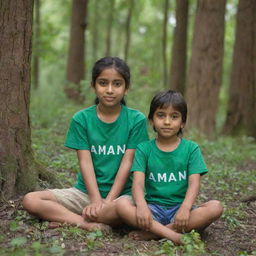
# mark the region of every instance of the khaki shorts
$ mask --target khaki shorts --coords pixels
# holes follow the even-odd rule
[[[91,202],[89,198],[88,194],[85,193],[81,191],[74,187],[70,188],[64,189],[48,189],[48,191],[52,192],[56,198],[58,203],[62,205],[71,211],[80,215],[81,215],[84,208],[86,206]],[[131,200],[131,195],[123,195],[114,200],[117,200],[122,197],[127,197]]]

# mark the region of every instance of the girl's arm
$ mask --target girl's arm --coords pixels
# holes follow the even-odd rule
[[[143,172],[135,171],[133,174],[133,178],[132,193],[136,206],[137,210],[136,211],[136,215],[138,227],[147,231],[149,230],[151,225],[152,225],[152,217],[151,212],[148,207],[146,201],[144,197],[145,192],[144,191],[145,175]]]
[[[130,170],[134,156],[135,149],[127,149],[123,157],[118,171],[115,178],[114,184],[113,184],[111,189],[106,198],[106,200],[107,202],[112,201],[118,197],[122,191],[127,181],[130,174]]]
[[[88,192],[88,195],[91,201],[91,204],[85,207],[83,211],[83,216],[88,218],[97,217],[97,212],[103,205],[103,201],[99,191],[97,182],[92,161],[91,154],[89,150],[77,150],[77,154],[81,171],[83,178],[85,184]]]
[[[193,204],[195,201],[198,195],[200,187],[200,174],[193,174],[189,176],[189,183],[185,198],[179,210],[178,210],[174,220],[175,228],[177,228],[178,231],[183,231],[185,230],[188,223],[189,218],[191,209]]]

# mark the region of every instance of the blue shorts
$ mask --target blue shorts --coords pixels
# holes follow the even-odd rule
[[[181,205],[181,204],[171,207],[167,207],[156,204],[153,204],[149,203],[148,206],[151,211],[152,215],[153,215],[153,219],[164,225],[170,224],[170,223],[174,221],[174,217],[176,213],[179,209]]]

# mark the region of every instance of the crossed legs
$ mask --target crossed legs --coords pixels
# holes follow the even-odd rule
[[[189,232],[193,229],[202,229],[206,227],[221,216],[223,209],[219,201],[215,200],[212,200],[203,204],[199,207],[191,211],[189,223],[185,232]],[[177,232],[173,223],[169,224],[165,226],[158,222],[153,219],[152,225],[149,231],[134,231],[129,234],[131,237],[137,240],[147,240],[159,238],[166,238],[171,240],[175,243],[180,245],[182,234]],[[137,227],[136,213],[136,206],[129,200],[125,198],[120,198],[117,202],[116,208],[117,212],[122,220],[128,224],[132,226]]]
[[[23,201],[23,208],[33,215],[34,215],[42,219],[47,220],[53,222],[65,223],[78,226],[83,229],[90,230],[100,229],[103,230],[107,230],[108,228],[107,226],[101,223],[91,222],[84,220],[83,216],[73,212],[57,202],[55,195],[50,191],[39,191],[37,192],[32,192],[25,195]],[[115,222],[118,218],[115,209],[115,203],[113,202],[101,209],[97,222],[103,222],[110,225]]]

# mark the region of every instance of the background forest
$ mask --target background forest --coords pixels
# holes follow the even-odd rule
[[[1,193],[0,220],[0,255],[190,255],[256,255],[256,194],[255,172],[256,168],[256,74],[256,0],[146,0],[72,0],[53,1],[47,0],[3,1],[0,5],[0,62],[0,189]],[[143,242],[135,242],[127,238],[127,229],[115,230],[108,236],[99,232],[86,232],[73,227],[65,226],[52,230],[48,228],[48,223],[35,219],[23,211],[20,198],[25,192],[53,187],[71,187],[79,170],[75,153],[63,146],[70,119],[75,112],[93,104],[94,94],[90,87],[91,68],[97,59],[111,55],[125,59],[130,66],[132,77],[131,89],[126,97],[128,106],[140,110],[147,116],[150,100],[156,92],[168,89],[179,90],[185,95],[189,109],[187,126],[184,136],[197,142],[202,149],[210,173],[203,179],[201,192],[198,203],[212,199],[220,199],[225,208],[223,217],[207,229],[202,236],[203,244],[196,233],[188,235],[184,246],[177,248],[167,240]],[[14,36],[16,31],[21,32],[20,24],[25,24],[27,38],[23,60],[18,48],[20,40]],[[21,81],[6,82],[16,71]],[[9,55],[8,44],[17,43],[17,47],[10,46],[13,55]],[[20,66],[10,62],[19,58],[21,62]],[[16,24],[8,27],[12,19]]]

